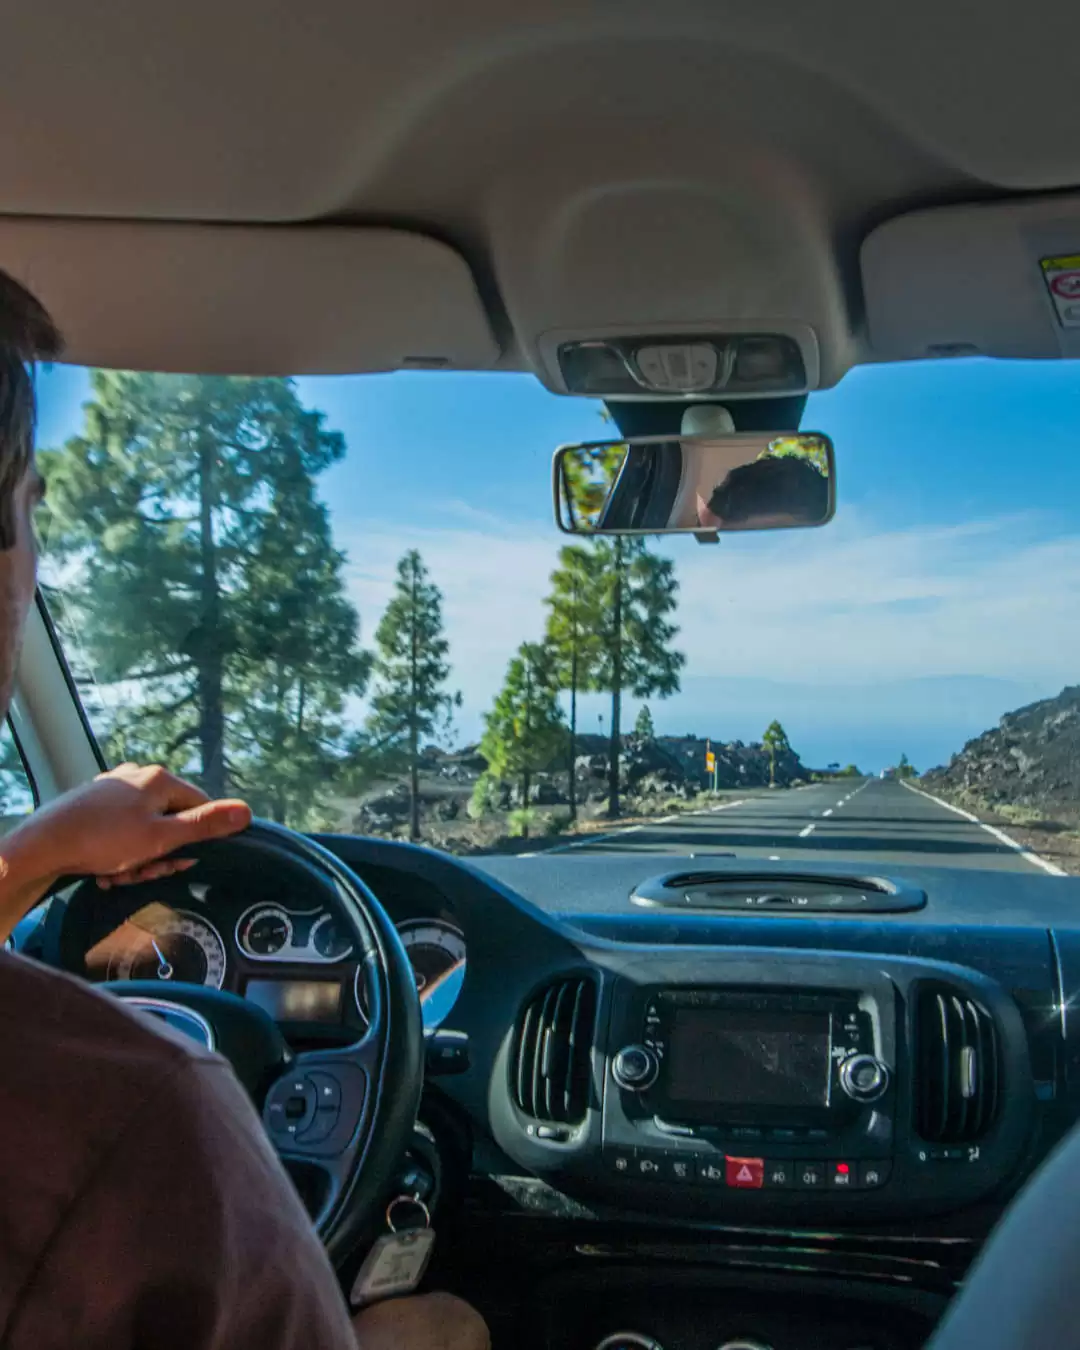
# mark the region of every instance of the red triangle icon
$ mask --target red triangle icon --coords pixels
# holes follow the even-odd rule
[[[753,1174],[748,1166],[744,1164],[736,1175],[739,1182],[752,1182],[754,1178]]]

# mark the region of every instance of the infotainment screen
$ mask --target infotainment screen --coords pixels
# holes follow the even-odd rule
[[[717,1107],[760,1108],[823,1108],[829,1106],[830,1078],[830,1014],[826,1011],[810,1013],[709,1007],[677,1007],[671,1024],[664,1075],[665,1095],[672,1109],[684,1108],[694,1117]]]

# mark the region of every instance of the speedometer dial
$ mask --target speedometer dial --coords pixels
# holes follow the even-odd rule
[[[457,928],[441,920],[419,920],[400,925],[399,932],[410,960],[422,1006],[424,1025],[428,1027],[441,1025],[453,1007],[464,983],[467,954],[464,936]]]
[[[201,916],[153,903],[134,914],[122,926],[123,942],[109,961],[106,978],[112,980],[154,980],[200,984],[221,989],[225,975],[226,955],[223,940],[215,928]]]

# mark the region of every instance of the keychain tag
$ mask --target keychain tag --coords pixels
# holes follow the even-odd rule
[[[350,1304],[355,1308],[383,1299],[396,1297],[412,1293],[420,1283],[431,1257],[436,1235],[430,1226],[417,1227],[396,1231],[392,1212],[400,1205],[408,1205],[421,1210],[426,1225],[431,1222],[426,1206],[411,1197],[402,1196],[392,1202],[387,1210],[387,1221],[392,1231],[377,1239],[356,1276],[350,1292]]]

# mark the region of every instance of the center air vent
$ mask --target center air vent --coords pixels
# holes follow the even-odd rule
[[[924,1140],[943,1143],[965,1143],[978,1139],[990,1128],[997,1114],[999,1094],[999,1057],[996,1029],[992,1016],[971,998],[949,986],[924,986],[918,997],[915,1054],[916,1130]]]
[[[584,1120],[589,1098],[591,1045],[596,1011],[596,989],[592,978],[576,977],[555,982],[538,992],[524,1009],[516,1035],[510,1069],[511,1085],[517,1106],[533,1119],[577,1126]]]

